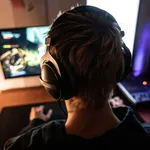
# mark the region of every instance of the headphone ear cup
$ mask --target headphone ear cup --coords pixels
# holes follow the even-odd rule
[[[122,63],[120,68],[118,72],[117,73],[117,82],[119,82],[127,77],[130,72],[131,72],[131,67],[132,69],[131,64],[131,53],[129,49],[125,44],[123,41],[122,45],[123,59],[123,63]]]
[[[65,97],[66,98],[68,99],[72,97],[76,92],[77,85],[75,84],[77,84],[76,81],[76,77],[74,72],[71,66],[70,65],[70,61],[69,63],[68,58],[64,58],[66,59],[63,59],[61,63],[62,63],[64,68],[65,68],[66,72],[64,78],[63,76],[64,81],[62,85],[62,86],[64,90],[63,92]],[[67,82],[67,87],[66,85]]]
[[[58,100],[60,99],[62,95],[61,90],[61,81],[60,81],[61,79],[55,67],[52,62],[48,61],[44,61],[46,62],[43,62],[41,70],[41,74],[40,79],[41,83],[45,88],[48,93],[55,99]]]
[[[124,53],[125,51],[124,55],[125,67],[124,73],[124,77],[125,77],[130,73],[132,68],[131,64],[132,58],[131,53],[129,49],[125,44],[126,43],[123,43]]]

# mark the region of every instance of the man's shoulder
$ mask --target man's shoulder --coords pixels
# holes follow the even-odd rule
[[[42,149],[48,142],[53,141],[55,140],[53,139],[60,137],[60,139],[63,135],[63,125],[65,121],[61,120],[57,120],[59,121],[52,121],[39,126],[31,129],[28,131],[22,134],[10,139],[6,142],[4,146],[4,150],[28,149],[33,149],[33,150],[37,147]]]

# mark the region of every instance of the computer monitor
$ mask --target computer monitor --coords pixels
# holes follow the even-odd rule
[[[45,43],[45,39],[49,30],[50,30],[50,26],[36,26],[34,27],[17,28],[9,29],[1,29],[0,32],[0,61],[1,65],[0,72],[0,86],[1,90],[16,88],[27,87],[36,86],[40,86],[39,76],[40,74],[40,60],[46,50]]]
[[[135,44],[133,62],[133,76],[142,78],[143,79],[150,82],[150,11],[149,7],[150,5],[150,1],[148,0],[143,0],[145,1],[141,1],[139,12],[139,16],[137,28],[136,33]]]
[[[150,102],[150,11],[149,7],[150,5],[150,1],[148,0],[141,0],[140,3],[138,18],[136,31],[135,38],[133,55],[133,59],[132,63],[133,67],[132,72],[125,80],[121,81],[122,82],[118,84],[120,89],[121,89],[127,98],[133,102],[133,104],[144,103]]]
[[[133,53],[134,45],[134,41],[135,37],[136,27],[138,15],[140,0],[87,0],[87,5],[90,5],[98,7],[105,10],[113,15],[116,19],[119,25],[124,32],[125,32],[125,36],[123,38],[126,44],[129,48],[131,52],[132,53]]]

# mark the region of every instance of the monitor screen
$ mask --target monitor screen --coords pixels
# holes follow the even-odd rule
[[[143,0],[140,5],[139,16],[137,29],[135,43],[134,55],[133,64],[133,75],[137,77],[139,76],[145,79],[150,81],[150,11],[149,7],[150,5],[150,1],[148,0]]]
[[[140,0],[87,0],[87,5],[90,5],[98,7],[105,10],[113,15],[116,19],[118,23],[121,28],[125,33],[125,36],[123,38],[124,41],[129,48],[131,52],[132,53],[133,53],[134,43],[135,34],[137,21],[138,15],[139,6]]]
[[[46,50],[45,43],[45,39],[50,28],[50,26],[37,26],[39,27],[34,27],[7,29],[0,30],[0,59],[5,79],[10,78],[12,78],[30,76],[40,75],[40,60]]]

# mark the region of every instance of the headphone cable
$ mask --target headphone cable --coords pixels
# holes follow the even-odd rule
[[[60,100],[58,100],[58,104],[61,110],[62,110],[66,117],[67,117],[67,114],[64,108],[63,108]]]

